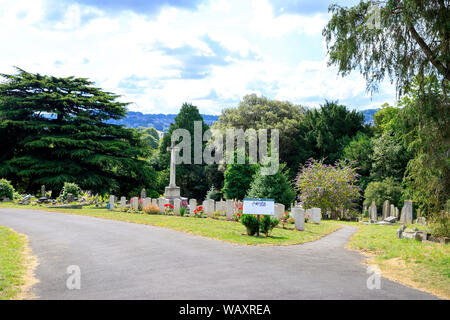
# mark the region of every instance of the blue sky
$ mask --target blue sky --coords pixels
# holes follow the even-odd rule
[[[13,65],[29,71],[58,76],[74,76],[91,78],[101,88],[121,95],[121,101],[133,102],[128,109],[148,113],[177,113],[183,102],[190,102],[198,106],[202,113],[219,114],[222,108],[236,106],[244,95],[254,93],[273,99],[288,101],[316,108],[326,100],[337,100],[353,109],[364,109],[378,107],[385,102],[394,104],[395,96],[394,86],[387,82],[382,84],[378,93],[371,96],[366,93],[364,79],[356,72],[344,78],[338,76],[335,68],[327,67],[326,47],[321,32],[330,16],[327,10],[330,1],[314,0],[172,0],[151,1],[147,0],[24,0],[8,1],[0,0],[0,35],[5,46],[0,51],[0,73],[14,73]],[[358,0],[336,0],[339,5],[354,5]]]

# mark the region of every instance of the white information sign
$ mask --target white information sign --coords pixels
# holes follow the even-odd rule
[[[274,199],[256,199],[246,198],[244,199],[243,210],[243,214],[262,215],[274,215]]]

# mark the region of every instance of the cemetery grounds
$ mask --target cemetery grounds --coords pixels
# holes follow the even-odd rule
[[[317,240],[324,236],[341,228],[342,224],[359,227],[358,232],[354,234],[346,248],[359,251],[368,257],[366,264],[376,264],[382,272],[383,276],[391,280],[428,292],[445,299],[450,299],[450,248],[449,244],[431,243],[425,243],[412,240],[396,238],[396,230],[400,224],[388,225],[366,225],[356,222],[322,220],[321,224],[305,223],[305,231],[296,231],[290,226],[284,228],[275,228],[269,238],[263,235],[259,237],[247,236],[244,227],[241,223],[220,218],[201,218],[161,215],[140,214],[102,209],[89,208],[77,209],[51,209],[36,205],[19,205],[12,203],[0,203],[0,208],[16,208],[40,210],[87,216],[133,223],[144,224],[167,228],[200,236],[242,245],[294,245]],[[23,293],[32,281],[30,274],[33,258],[28,251],[26,237],[18,234],[7,228],[0,226],[0,247],[5,249],[0,250],[0,264],[6,272],[0,272],[0,299],[15,299],[28,298]]]

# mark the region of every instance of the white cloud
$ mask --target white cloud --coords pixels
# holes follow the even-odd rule
[[[310,16],[294,15],[284,12],[275,16],[267,0],[249,2],[240,0],[218,1],[202,5],[196,11],[165,7],[156,17],[149,17],[128,11],[110,15],[90,7],[71,4],[58,21],[45,21],[45,0],[13,2],[0,1],[0,24],[5,28],[0,28],[1,42],[9,44],[0,50],[0,72],[7,73],[15,72],[11,66],[18,66],[28,71],[59,76],[70,76],[87,77],[95,81],[97,86],[122,95],[121,100],[136,102],[129,109],[150,113],[176,113],[183,102],[193,102],[199,106],[202,113],[216,113],[233,101],[237,102],[246,94],[254,92],[273,98],[313,105],[323,102],[325,98],[342,100],[365,97],[365,82],[356,74],[346,78],[336,77],[336,70],[327,67],[325,60],[305,60],[294,64],[284,60],[277,52],[265,50],[267,43],[275,39],[283,39],[283,46],[278,49],[280,53],[294,41],[300,41],[299,34],[321,38],[320,32],[327,19],[327,13]],[[205,34],[230,54],[222,59],[233,63],[210,64],[207,78],[191,79],[181,79],[183,68],[197,66],[189,65],[175,55],[169,55],[154,48],[161,46],[174,49],[191,47],[204,57],[214,57],[218,54],[205,39]],[[131,76],[140,77],[134,84],[137,88],[128,88],[119,84]],[[208,96],[213,90],[219,99],[199,98]],[[82,19],[87,14],[95,14],[87,22]],[[392,94],[392,87],[382,86],[387,93]],[[240,58],[254,54],[258,59]]]

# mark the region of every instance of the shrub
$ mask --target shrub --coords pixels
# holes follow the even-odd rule
[[[15,192],[13,187],[8,180],[4,179],[0,179],[0,200],[3,198],[8,198],[11,200],[13,200],[14,196],[14,192]]]
[[[296,179],[296,184],[299,194],[299,198],[303,204],[303,208],[311,208],[316,207],[324,210],[328,209],[332,212],[332,216],[335,220],[341,213],[341,209],[348,209],[353,207],[355,202],[360,198],[360,188],[357,184],[358,175],[355,168],[352,168],[347,162],[338,162],[333,165],[329,165],[325,164],[321,161],[310,159],[301,169]]]
[[[149,205],[143,208],[143,212],[146,214],[159,214],[159,206],[153,204],[149,204]]]
[[[81,190],[79,186],[75,183],[65,182],[63,188],[61,192],[61,196],[65,201],[67,198],[67,194],[71,193],[74,197],[78,197],[81,192]]]
[[[263,233],[267,236],[269,236],[274,227],[275,227],[279,224],[279,220],[270,216],[266,215],[261,219],[260,226],[260,231]]]
[[[186,207],[182,206],[181,205],[180,209],[179,213],[180,211],[180,216],[184,216],[184,215],[186,212]]]
[[[211,186],[210,190],[207,192],[206,199],[211,199],[216,201],[220,200],[220,195],[218,191],[213,187],[215,186]]]
[[[259,227],[259,223],[257,218],[253,215],[243,215],[241,219],[242,224],[246,227],[248,236],[249,235],[252,236],[258,231]]]
[[[450,211],[443,211],[439,212],[441,213],[431,215],[430,220],[430,222],[431,234],[436,237],[450,237]],[[448,201],[447,204],[448,206]]]
[[[288,179],[287,174],[284,170],[286,165],[282,164],[279,167],[279,171],[272,175],[262,175],[261,166],[256,173],[253,181],[248,192],[247,197],[252,198],[267,198],[274,199],[278,203],[284,204],[286,207],[290,206],[295,199],[295,192],[291,184]]]

